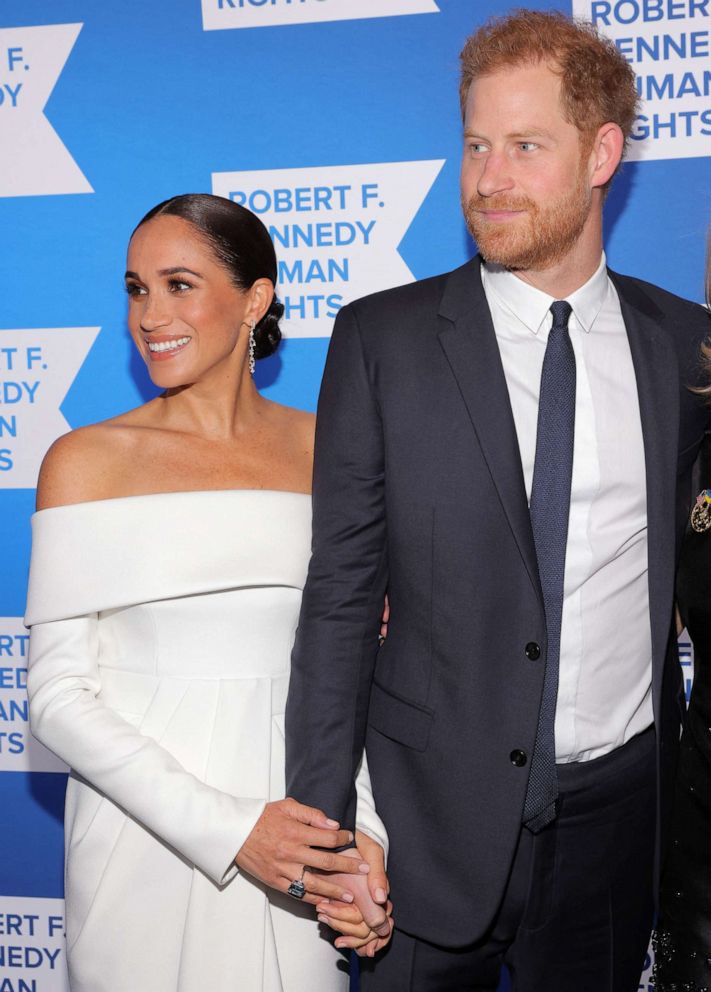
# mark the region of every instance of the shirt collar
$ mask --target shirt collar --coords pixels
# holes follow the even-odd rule
[[[503,266],[484,262],[481,269],[483,286],[487,295],[491,292],[505,309],[509,311],[521,324],[537,335],[542,327],[551,322],[550,307],[555,298],[525,282]],[[606,298],[609,281],[606,268],[606,258],[603,251],[598,269],[585,284],[567,297],[579,326],[586,332],[590,332]]]

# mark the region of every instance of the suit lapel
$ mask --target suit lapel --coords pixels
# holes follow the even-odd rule
[[[540,585],[517,437],[498,345],[480,276],[480,261],[477,257],[449,276],[439,311],[442,322],[439,339],[453,373],[510,526],[532,582],[540,597]],[[677,355],[670,340],[659,325],[659,313],[653,302],[632,283],[610,271],[619,296],[635,371],[644,445],[648,527],[649,592],[654,672],[661,671],[664,661],[673,595],[674,543],[670,536],[674,513],[679,407],[679,383]],[[655,677],[655,698],[662,680]]]
[[[440,342],[450,365],[505,513],[534,587],[542,601],[538,571],[517,436],[500,354],[488,305],[481,281],[479,257],[449,275],[439,312],[443,325],[439,335]]]
[[[648,534],[648,579],[653,658],[653,671],[656,675],[662,671],[670,626],[673,598],[675,563],[675,543],[673,537],[675,513],[676,471],[679,425],[679,376],[677,356],[672,342],[659,325],[659,312],[655,305],[637,286],[614,273],[609,272],[618,292],[636,376],[645,456]],[[654,677],[655,713],[659,713],[659,696],[661,692],[661,677]]]

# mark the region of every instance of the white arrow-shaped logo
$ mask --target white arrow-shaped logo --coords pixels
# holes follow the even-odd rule
[[[445,160],[422,161],[242,172],[213,173],[213,192],[249,208],[258,215],[270,231],[279,263],[278,293],[285,306],[284,334],[293,337],[329,337],[336,313],[345,303],[369,293],[415,280],[397,248],[442,167]]]
[[[686,3],[640,2],[628,0],[613,3],[606,0],[572,0],[573,15],[589,22],[617,45],[634,70],[641,107],[633,127],[626,152],[628,161],[659,160],[708,156],[711,151],[711,111],[709,107],[709,88],[711,81],[709,54],[709,0]]]
[[[92,188],[44,114],[44,108],[81,29],[81,23],[0,29],[0,196],[25,196],[93,192]]]
[[[53,441],[71,428],[59,408],[99,332],[100,327],[0,330],[0,488],[35,488],[42,457]]]
[[[375,18],[403,15],[438,13],[439,9],[435,0],[271,0],[270,4],[262,0],[202,0],[203,30],[260,27],[279,25]]]
[[[31,735],[29,723],[29,706],[26,689],[29,654],[29,634],[21,617],[0,617],[0,649],[2,653],[3,678],[0,682],[0,772],[14,771],[23,772],[64,772],[68,770],[65,764]]]

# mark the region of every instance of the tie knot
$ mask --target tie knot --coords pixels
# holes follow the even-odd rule
[[[571,305],[566,300],[557,300],[552,303],[550,308],[553,318],[553,328],[567,328],[569,318],[572,311]]]

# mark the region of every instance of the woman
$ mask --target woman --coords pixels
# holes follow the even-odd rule
[[[146,215],[130,239],[126,278],[131,336],[162,395],[123,416],[72,432],[55,443],[43,462],[38,486],[27,620],[32,629],[29,685],[33,733],[72,767],[66,799],[66,882],[68,959],[72,992],[192,992],[201,987],[232,992],[327,992],[348,987],[330,940],[320,939],[312,911],[286,892],[318,905],[321,916],[347,935],[340,942],[372,951],[380,944],[355,908],[345,905],[364,885],[361,859],[329,851],[354,839],[321,812],[283,798],[283,719],[290,651],[310,549],[310,486],[314,423],[311,415],[270,402],[258,395],[251,376],[255,362],[278,346],[281,307],[275,298],[276,262],[269,234],[256,216],[226,199],[190,194],[163,202]],[[385,846],[364,767],[359,778],[359,824]],[[379,849],[364,833],[357,840],[375,866]],[[391,930],[376,906],[380,933]]]
[[[698,479],[683,545],[677,582],[677,597],[682,626],[686,627],[694,646],[695,672],[692,692],[681,742],[670,837],[671,841],[662,883],[659,928],[655,935],[655,992],[711,992],[711,596],[709,590],[711,571],[711,435],[707,435],[702,445],[698,462]],[[706,288],[707,303],[711,304],[711,236],[707,253]],[[704,346],[704,359],[711,370],[711,343]],[[706,391],[711,399],[711,386]]]

